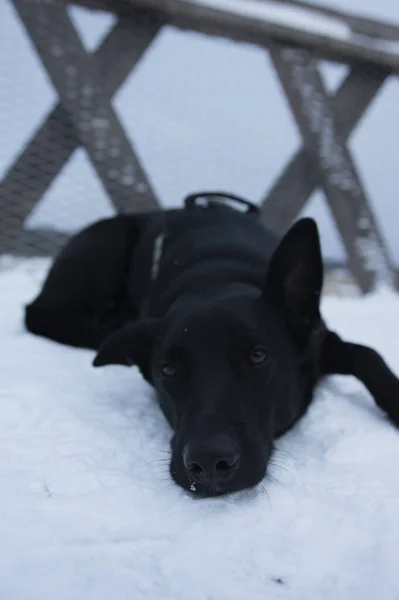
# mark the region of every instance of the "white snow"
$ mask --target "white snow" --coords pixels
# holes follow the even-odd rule
[[[398,6],[396,0],[306,0],[316,6],[324,6],[335,9],[344,11],[373,19],[375,19],[396,25],[399,24]]]
[[[319,391],[315,403],[304,420],[280,442],[269,475],[257,491],[214,500],[193,500],[172,483],[167,470],[169,430],[148,388],[134,369],[115,367],[100,369],[91,368],[92,352],[63,347],[23,332],[22,308],[36,293],[47,266],[46,261],[2,261],[0,273],[0,598],[6,600],[261,600],[267,599],[318,600],[395,600],[399,599],[398,562],[399,526],[399,433],[386,420],[361,385],[351,379],[335,378]],[[399,373],[399,297],[382,292],[366,299],[327,299],[324,308],[330,324],[350,339],[366,342],[380,350],[394,369]]]
[[[195,0],[193,3],[212,6],[220,10],[232,12],[256,19],[266,20],[270,22],[288,27],[303,29],[316,34],[343,38],[347,37],[349,30],[346,24],[337,19],[314,13],[296,6],[288,6],[285,4],[278,4],[264,0]]]
[[[399,54],[399,41],[376,39],[367,37],[366,39],[354,35],[347,23],[339,18],[321,14],[294,5],[282,4],[276,4],[275,0],[270,1],[266,0],[194,0],[195,3],[214,7],[219,10],[232,12],[252,18],[266,21],[283,26],[306,31],[317,35],[349,41],[354,45],[366,47],[372,47],[388,54],[395,55]]]
[[[152,393],[134,368],[92,369],[92,352],[68,348],[27,334],[22,327],[23,305],[36,294],[47,267],[46,260],[22,261],[0,258],[0,600],[279,600],[399,600],[398,560],[399,528],[399,434],[386,420],[361,385],[352,379],[334,378],[322,388],[306,418],[280,442],[268,478],[257,491],[214,500],[193,500],[174,485],[168,474],[169,429],[154,401]],[[165,28],[114,99],[114,105],[150,176],[153,186],[166,207],[180,204],[182,196],[197,189],[223,188],[255,200],[260,199],[301,141],[266,56],[262,49]],[[0,84],[0,171],[2,175],[57,98],[9,0],[0,3]],[[390,79],[349,142],[397,263],[399,258],[397,197],[398,80]],[[28,220],[28,226],[58,224],[67,232],[114,211],[83,150],[78,149]],[[399,297],[381,292],[366,299],[326,299],[324,309],[330,324],[349,338],[376,346],[399,374]],[[93,51],[114,20],[108,15],[72,8],[69,12],[87,48]],[[391,21],[398,19],[397,0],[319,0]],[[324,250],[335,258],[343,256],[320,192],[306,209],[321,225]],[[308,21],[299,11],[273,6],[276,22],[295,22],[319,33],[348,35],[337,21]],[[329,90],[335,90],[347,68],[322,64],[322,74]],[[248,11],[254,1],[239,0]],[[213,0],[222,9],[228,0]]]

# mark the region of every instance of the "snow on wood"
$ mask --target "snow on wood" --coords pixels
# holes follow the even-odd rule
[[[296,5],[278,4],[272,0],[129,0],[122,5],[125,12],[130,4],[134,8],[155,9],[169,24],[179,28],[195,30],[210,35],[220,36],[244,42],[266,46],[272,37],[284,43],[302,45],[316,52],[321,57],[331,60],[352,63],[358,61],[364,61],[384,66],[395,71],[399,70],[399,42],[391,38],[386,40],[380,39],[372,43],[355,34],[346,19]],[[117,10],[118,3],[113,5],[107,0],[74,0],[79,4],[111,10]]]

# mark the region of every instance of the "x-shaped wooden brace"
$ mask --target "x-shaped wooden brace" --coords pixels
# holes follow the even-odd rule
[[[0,211],[6,205],[7,231],[10,239],[14,238],[16,250],[20,249],[24,220],[66,162],[76,147],[84,145],[105,188],[119,213],[129,207],[139,210],[149,210],[157,204],[144,172],[111,106],[110,99],[157,34],[163,23],[147,22],[143,28],[142,17],[134,18],[123,17],[93,57],[87,55],[63,5],[57,0],[12,0],[26,27],[61,98],[61,103],[55,108],[0,184]],[[273,43],[271,55],[303,137],[304,147],[291,162],[272,190],[263,208],[263,219],[280,233],[285,230],[298,214],[315,188],[322,186],[348,253],[351,269],[363,291],[369,291],[378,277],[392,283],[397,280],[380,233],[345,144],[346,139],[390,73],[355,66],[335,97],[330,101],[325,91],[313,57],[305,50],[286,48]],[[25,231],[22,238],[27,249],[32,244],[44,252],[53,249],[55,240],[62,244],[64,235],[50,231]],[[13,203],[10,215],[10,197],[17,191],[24,200]]]
[[[390,73],[368,69],[362,65],[353,68],[334,98],[329,98],[318,71],[316,59],[306,50],[298,48],[289,48],[273,43],[270,48],[271,57],[303,138],[304,146],[291,161],[272,189],[262,206],[263,219],[279,233],[283,233],[301,211],[314,189],[320,186],[324,189],[327,201],[344,243],[348,256],[350,268],[363,292],[371,290],[375,283],[382,280],[393,286],[398,286],[398,277],[391,263],[386,247],[345,142]]]
[[[87,54],[63,4],[58,0],[13,0],[16,9],[45,66],[59,95],[61,101],[52,111],[0,183],[0,210],[7,220],[5,251],[10,249],[10,239],[18,252],[22,245],[28,254],[30,246],[36,246],[34,253],[54,250],[54,241],[59,245],[66,239],[63,234],[45,230],[23,231],[23,222],[78,146],[84,147],[98,175],[118,212],[150,210],[158,205],[145,173],[125,133],[111,104],[111,98],[140,59],[159,31],[163,23],[147,18],[144,13],[138,11],[135,17],[124,16],[113,28],[94,55]],[[10,200],[17,192],[22,199],[11,204]]]

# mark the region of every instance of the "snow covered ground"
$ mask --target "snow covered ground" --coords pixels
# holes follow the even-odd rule
[[[280,441],[269,477],[256,492],[211,500],[192,500],[171,482],[167,470],[169,430],[152,397],[152,393],[135,370],[118,367],[96,370],[91,367],[92,352],[75,350],[26,334],[22,326],[22,306],[35,295],[46,268],[46,262],[40,260],[4,265],[0,273],[0,600],[267,600],[399,600],[399,490],[399,433],[386,421],[362,387],[353,380],[337,378],[321,389],[311,410],[297,428]],[[326,299],[324,308],[330,324],[350,338],[375,345],[399,373],[399,297],[386,293],[363,299]]]
[[[170,481],[167,465],[170,431],[153,400],[152,393],[135,370],[118,367],[96,370],[91,367],[92,353],[68,348],[28,335],[22,328],[23,305],[35,296],[48,264],[43,260],[17,262],[0,260],[0,600],[399,600],[399,433],[391,427],[358,382],[340,377],[323,386],[306,418],[280,442],[269,475],[257,491],[214,500],[194,501]],[[263,50],[165,28],[140,64],[115,97],[114,105],[151,176],[152,183],[165,206],[179,205],[183,195],[196,189],[221,188],[259,200],[301,141]],[[0,177],[56,98],[53,90],[8,0],[0,0]],[[395,260],[399,261],[397,188],[399,184],[397,156],[399,117],[399,81],[391,78],[350,141],[360,169]],[[113,211],[83,151],[78,149],[28,220],[30,226],[59,224],[68,232]],[[330,323],[347,337],[375,346],[399,374],[399,297],[384,292],[368,298],[326,299],[324,309]],[[305,211],[319,220],[325,254],[339,260],[344,254],[319,192]],[[88,48],[95,48],[113,19],[74,8],[70,13]],[[397,0],[315,0],[394,21],[399,19]],[[347,69],[323,64],[323,75],[330,90],[337,88]]]

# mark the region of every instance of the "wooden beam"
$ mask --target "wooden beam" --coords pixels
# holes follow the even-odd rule
[[[368,18],[327,6],[315,4],[304,0],[267,0],[275,3],[279,5],[284,4],[306,10],[310,15],[319,16],[325,16],[340,21],[348,26],[354,34],[387,41],[399,41],[399,25],[389,24],[379,20]],[[263,3],[266,0],[256,0]]]
[[[7,226],[7,239],[19,239],[19,230],[23,228],[24,221],[68,161],[75,149],[80,146],[80,140],[70,119],[68,112],[60,102],[50,112],[16,160],[9,168],[0,184],[0,214],[12,216]],[[100,74],[104,93],[111,98],[138,62],[161,28],[161,24],[155,20],[143,22],[143,15],[132,15],[119,20],[106,36],[94,55]],[[23,241],[23,246],[27,245],[32,236]],[[5,234],[1,227],[0,238]]]
[[[314,59],[308,51],[301,49],[289,48],[275,44],[271,49],[271,56],[282,85],[303,137],[305,149],[311,158],[319,180],[324,190],[329,207],[335,220],[347,252],[350,268],[363,292],[371,291],[377,283],[382,281],[392,287],[397,286],[396,273],[393,267],[385,244],[365,193],[358,173],[338,127]]]
[[[229,10],[222,9],[193,0],[114,0],[75,0],[76,3],[127,14],[132,7],[153,10],[172,26],[185,30],[197,31],[203,34],[231,39],[235,41],[255,44],[267,48],[272,40],[291,46],[297,45],[305,47],[324,59],[352,64],[358,62],[367,62],[399,72],[399,47],[391,47],[389,43],[384,44],[381,40],[364,39],[349,34],[341,37],[333,34],[318,33],[316,29],[305,29],[269,19],[251,15],[246,7],[246,0],[242,0],[243,11],[235,12],[232,7],[239,7],[239,2],[233,2]]]
[[[341,10],[322,5],[318,5],[302,0],[255,0],[261,2],[273,2],[279,5],[285,4],[289,6],[305,10],[309,15],[329,17],[335,20],[339,20],[347,25],[355,35],[364,36],[387,41],[399,41],[399,23],[397,25],[386,23],[380,20],[363,17]],[[79,5],[91,10],[98,10],[122,14],[129,14],[131,7],[129,0],[64,0],[65,2]]]
[[[292,158],[283,172],[276,180],[270,191],[265,196],[261,204],[262,219],[266,225],[280,235],[284,233],[299,215],[311,195],[320,184],[320,178],[318,172],[313,166],[312,156],[302,147]],[[335,116],[336,125],[344,142],[346,141],[361,119],[389,76],[390,72],[370,68],[366,65],[358,65],[353,67],[335,95],[330,96],[331,108]]]
[[[133,208],[138,212],[151,210],[159,205],[142,166],[111,104],[109,96],[104,90],[100,70],[94,58],[88,55],[68,15],[65,7],[56,0],[37,0],[32,4],[31,0],[13,0],[14,5],[54,85],[67,112],[81,143],[85,148],[102,183],[118,212],[125,212]]]

